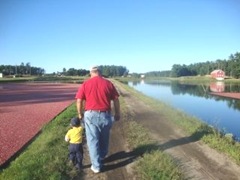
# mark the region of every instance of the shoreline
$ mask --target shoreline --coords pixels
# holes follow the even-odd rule
[[[236,99],[240,100],[240,93],[236,93],[226,92],[210,92],[209,94],[216,96],[219,96],[229,98]]]

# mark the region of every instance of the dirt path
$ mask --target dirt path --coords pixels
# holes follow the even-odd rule
[[[236,180],[240,179],[240,168],[228,158],[198,141],[191,140],[191,137],[186,137],[182,131],[170,122],[165,120],[161,112],[155,112],[147,105],[142,102],[137,98],[133,96],[120,87],[117,87],[128,107],[129,114],[133,114],[134,119],[148,129],[153,139],[157,141],[160,149],[169,154],[176,159],[176,161],[180,163],[182,169],[188,179],[201,180]],[[93,174],[89,168],[84,169],[86,179],[112,179],[116,180],[129,179],[136,179],[132,172],[132,166],[137,155],[128,150],[122,128],[124,121],[115,122],[112,132],[109,157],[105,161],[105,168],[103,172],[99,174]],[[85,159],[86,167],[90,167],[89,160]]]

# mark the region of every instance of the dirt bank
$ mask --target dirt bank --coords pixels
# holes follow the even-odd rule
[[[234,163],[227,157],[225,155],[221,154],[198,141],[191,140],[191,137],[187,137],[180,129],[170,122],[165,120],[163,115],[159,112],[153,111],[152,108],[142,102],[136,97],[129,93],[119,85],[118,88],[129,110],[129,117],[123,117],[128,120],[132,118],[143,125],[144,127],[148,129],[153,139],[157,141],[160,149],[169,154],[176,159],[176,161],[180,163],[182,169],[188,179],[209,180],[209,179],[220,180],[236,180],[240,179],[240,167]],[[105,161],[105,168],[103,172],[99,174],[93,174],[89,168],[90,165],[87,153],[85,155],[84,163],[86,168],[84,169],[85,179],[115,179],[113,180],[122,179],[136,179],[132,170],[132,166],[138,155],[130,151],[127,147],[126,141],[123,129],[124,125],[124,121],[120,121],[115,123],[113,127],[112,132],[109,157]]]
[[[240,93],[225,92],[218,92],[220,93],[216,92],[211,92],[210,94],[212,95],[219,96],[223,97],[236,99],[240,99]]]

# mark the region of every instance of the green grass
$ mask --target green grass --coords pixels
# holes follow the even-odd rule
[[[176,164],[172,159],[171,157],[159,151],[154,151],[147,153],[138,161],[136,169],[137,169],[139,179],[146,180],[179,180],[184,179],[184,178],[178,166],[174,165]]]
[[[81,83],[87,78],[89,77],[85,76],[62,76],[64,77],[56,76],[40,76],[35,78],[34,77],[34,81],[40,81],[55,82],[55,81],[59,82],[74,83]]]
[[[0,78],[0,83],[17,82],[22,82],[31,81],[36,77],[17,77],[15,78]]]
[[[152,139],[150,137],[147,130],[143,127],[134,121],[129,121],[131,122],[127,122],[127,134],[128,143],[135,153],[140,154],[141,156],[136,163],[135,168],[136,166],[135,171],[138,178],[136,179],[146,180],[150,180],[148,179],[155,180],[172,180],[174,179],[179,180],[184,179],[184,176],[176,162],[173,161],[173,158],[166,154],[161,151],[156,142],[154,143]]]
[[[57,82],[74,83],[81,83],[89,76],[66,76],[62,77],[58,76],[29,76],[27,77],[6,78],[0,78],[0,83],[13,82],[29,82],[27,81],[36,82]]]
[[[74,103],[52,121],[48,125],[43,128],[41,133],[28,148],[5,169],[1,171],[0,175],[0,179],[12,180],[41,179],[70,179],[75,176],[79,173],[68,163],[68,144],[64,141],[64,137],[69,127],[70,118],[76,115],[76,108]]]
[[[231,137],[225,136],[220,132],[214,131],[214,132],[207,135],[205,135],[202,137],[202,141],[209,145],[211,147],[230,156],[233,160],[235,160],[238,165],[240,165],[240,143],[238,142],[233,141],[233,140]]]
[[[209,82],[213,82],[217,81],[216,79],[212,78],[209,76],[184,76],[182,77],[147,77],[143,79],[149,82],[150,81],[175,81],[187,84],[197,84],[201,83],[204,84],[208,84]],[[125,84],[126,84],[130,81],[134,82],[138,82],[141,81],[141,78],[136,78],[122,77],[118,77],[117,80]],[[238,79],[227,77],[229,78],[224,78],[226,79],[222,82],[229,83],[239,83],[240,81],[240,79]]]

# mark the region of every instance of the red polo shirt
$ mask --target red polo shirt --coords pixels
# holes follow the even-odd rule
[[[111,100],[113,100],[119,97],[119,95],[113,84],[108,80],[104,78],[101,76],[98,76],[91,78],[84,82],[79,88],[75,98],[85,100],[85,110],[97,110],[104,111],[111,110]]]

